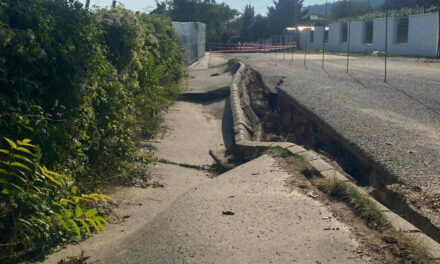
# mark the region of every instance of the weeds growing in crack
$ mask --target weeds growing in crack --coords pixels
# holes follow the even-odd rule
[[[346,203],[360,218],[364,219],[369,227],[382,232],[384,241],[395,246],[391,248],[392,253],[402,261],[401,263],[415,263],[419,264],[432,263],[433,259],[425,246],[412,235],[394,229],[384,215],[370,198],[360,192],[352,186],[344,182],[337,179],[330,179],[316,178],[311,181],[319,189],[334,199]]]
[[[390,227],[390,225],[381,211],[377,207],[372,200],[367,197],[361,193],[355,188],[349,185],[344,182],[337,179],[325,179],[320,178],[312,180],[314,184],[322,191],[327,194],[331,197],[336,200],[345,202],[349,207],[353,209],[357,215],[366,220],[368,226],[375,229],[382,230],[386,229]]]
[[[368,227],[377,231],[379,236],[387,245],[382,248],[387,249],[395,258],[397,263],[409,263],[414,264],[437,263],[432,256],[424,244],[413,234],[396,230],[374,202],[371,197],[361,192],[351,184],[334,178],[330,179],[324,178],[313,171],[308,163],[301,155],[295,155],[282,158],[285,164],[291,164],[294,169],[302,173],[309,181],[313,185],[328,196],[332,200],[344,203],[355,213],[355,215],[364,221]],[[275,148],[266,152],[280,159],[283,155],[284,151]]]
[[[294,156],[295,155],[288,150],[284,148],[278,146],[271,148],[265,152],[272,155],[274,154],[283,158],[286,158]]]
[[[395,244],[399,248],[392,253],[402,259],[402,263],[414,263],[418,264],[435,263],[439,262],[433,262],[433,258],[430,254],[426,248],[413,234],[409,234],[398,231],[390,231],[384,236],[384,240],[389,243]]]

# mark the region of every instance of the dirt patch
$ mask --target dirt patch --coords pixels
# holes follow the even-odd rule
[[[400,242],[396,239],[399,235],[383,232],[379,229],[372,228],[363,220],[348,206],[342,202],[329,197],[326,193],[322,192],[314,185],[310,181],[310,174],[306,173],[307,169],[302,161],[294,157],[285,157],[275,154],[274,156],[279,166],[287,171],[291,174],[290,178],[286,180],[286,188],[291,191],[296,190],[317,200],[326,205],[332,213],[334,218],[348,226],[358,242],[360,246],[354,251],[369,263],[420,263],[411,259],[409,251],[409,247],[414,247],[414,241],[409,241],[407,236],[399,238]],[[330,225],[328,230],[333,230]],[[324,221],[329,217],[323,217]]]

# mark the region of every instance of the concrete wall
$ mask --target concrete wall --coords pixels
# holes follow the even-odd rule
[[[173,27],[177,33],[179,37],[179,45],[183,52],[185,60],[186,65],[189,65],[201,59],[205,54],[206,25],[202,23],[198,22],[172,22]]]
[[[435,57],[439,46],[439,13],[424,14],[409,16],[408,39],[408,43],[397,43],[397,18],[392,17],[388,19],[388,51],[390,54]],[[369,44],[365,43],[366,23],[362,21],[358,21],[350,22],[350,51],[363,53],[376,51],[385,52],[385,40],[386,22],[385,18],[378,18],[373,20],[373,43]],[[342,24],[329,24],[329,39],[326,45],[326,49],[337,52],[347,52],[347,42],[342,42]],[[322,42],[324,35],[323,27],[315,27],[314,38],[316,42],[320,40],[320,44],[311,42],[309,34],[307,39],[307,47],[311,49],[322,49]],[[306,35],[311,33],[309,28],[300,33],[299,47],[304,48],[306,44]]]

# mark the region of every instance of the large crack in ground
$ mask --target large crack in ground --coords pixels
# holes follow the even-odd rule
[[[397,177],[373,159],[370,155],[335,131],[317,116],[278,88],[283,85],[283,77],[280,77],[274,90],[265,85],[261,75],[248,67],[243,81],[247,88],[249,94],[251,107],[262,123],[264,132],[263,141],[288,141],[303,145],[320,153],[337,162],[340,167],[357,181],[360,185],[373,187],[372,195],[381,202],[416,226],[435,240],[440,241],[440,229],[433,222],[410,204],[398,186],[402,186]]]

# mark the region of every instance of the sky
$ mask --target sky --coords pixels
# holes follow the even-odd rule
[[[265,14],[268,6],[273,5],[273,1],[271,0],[217,0],[218,3],[224,2],[233,8],[240,10],[243,10],[244,6],[249,3],[254,6],[256,13]],[[150,11],[154,9],[156,5],[154,0],[120,0],[125,6],[127,8],[136,11]],[[102,7],[106,7],[111,5],[112,0],[91,0],[91,5],[97,5]],[[304,0],[304,6],[316,4],[321,4],[327,2],[324,0]],[[85,2],[85,0],[80,0],[80,2]]]

